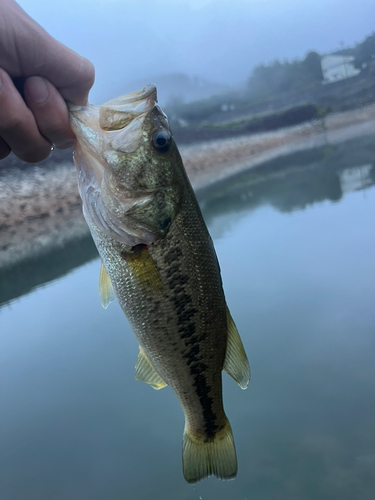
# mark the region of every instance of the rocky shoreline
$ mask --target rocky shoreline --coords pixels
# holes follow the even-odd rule
[[[89,233],[81,212],[81,203],[77,188],[76,173],[71,157],[71,151],[53,153],[50,158],[38,165],[26,165],[11,156],[1,163],[0,180],[0,268],[8,267],[33,255],[50,252],[55,248],[60,248],[71,241],[87,237]],[[270,132],[181,146],[180,151],[187,171],[193,186],[198,193],[219,181],[237,174],[251,168],[261,169],[261,164],[276,157],[295,151],[318,147],[324,144],[335,144],[360,135],[375,134],[375,104],[362,108],[328,115],[324,119],[302,125]]]
[[[325,143],[337,143],[356,136],[369,133],[375,133],[375,104],[354,110],[330,114],[323,119],[310,122],[298,126],[281,129],[276,131],[189,145],[180,148],[186,170],[194,188],[199,190],[247,169],[256,167],[273,158],[296,151],[320,146]]]

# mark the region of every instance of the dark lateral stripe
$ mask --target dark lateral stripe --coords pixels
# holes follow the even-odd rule
[[[189,308],[191,309],[183,310],[181,312],[178,316],[177,324],[180,325],[181,325],[188,321],[198,312],[197,309],[193,308]]]
[[[175,261],[179,259],[183,255],[182,250],[178,247],[172,247],[164,256],[164,262],[168,265],[172,264]]]
[[[202,363],[196,363],[190,367],[191,374],[196,371],[199,372],[195,375],[194,382],[201,406],[203,410],[203,415],[205,428],[206,440],[208,441],[213,439],[219,427],[216,423],[217,419],[216,415],[212,411],[213,402],[213,398],[209,396],[212,387],[207,384],[206,376],[205,378],[204,374],[204,370],[207,366]]]
[[[181,272],[181,262],[182,252],[179,247],[174,247],[167,252],[164,256],[164,261],[168,268],[167,275],[169,287],[175,294],[173,300],[174,307],[176,311],[178,330],[180,336],[188,350],[183,356],[188,366],[194,381],[193,384],[199,399],[203,414],[205,435],[205,439],[209,441],[213,439],[219,427],[216,423],[217,418],[213,411],[213,398],[209,396],[211,388],[208,384],[204,373],[209,367],[201,361],[200,350],[200,336],[196,329],[193,319],[198,312],[196,308],[191,306],[193,302],[192,297],[186,290],[186,285],[189,280],[188,276]]]
[[[196,327],[194,323],[188,323],[188,324],[183,326],[179,328],[178,332],[180,333],[180,336],[182,339],[189,338],[195,333],[196,329]]]

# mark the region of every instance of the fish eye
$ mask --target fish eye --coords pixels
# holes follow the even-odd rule
[[[156,132],[155,132],[152,138],[152,143],[154,148],[159,152],[163,152],[163,153],[168,151],[171,143],[171,137],[169,133],[165,131],[158,131]]]

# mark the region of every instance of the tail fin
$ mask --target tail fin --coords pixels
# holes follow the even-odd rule
[[[183,473],[185,478],[188,483],[195,483],[208,476],[213,475],[223,480],[233,479],[237,473],[237,461],[235,447],[231,428],[228,419],[225,426],[211,441],[206,442],[203,438],[197,438],[185,427],[183,441]]]

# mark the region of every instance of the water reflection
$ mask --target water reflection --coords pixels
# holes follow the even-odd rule
[[[30,258],[25,259],[10,266],[4,266],[0,271],[0,305],[6,304],[12,300],[30,292],[42,285],[51,281],[61,278],[74,269],[97,257],[98,253],[90,235],[76,239],[54,249],[53,252],[41,253]]]
[[[197,193],[206,222],[211,226],[215,236],[219,236],[227,226],[227,217],[232,218],[232,214],[240,215],[264,205],[270,205],[282,212],[301,210],[312,204],[328,200],[336,202],[346,193],[367,187],[375,183],[375,144],[371,136],[365,136],[333,146],[327,146],[298,152],[275,159]],[[76,267],[96,257],[97,252],[89,234],[81,227],[83,223],[79,207],[74,207],[73,213],[63,219],[57,228],[60,235],[71,231],[74,224],[80,226],[79,238],[68,238],[50,252],[44,248],[38,249],[12,265],[0,260],[0,306],[19,296],[29,292],[44,283],[62,276]],[[48,226],[40,233],[46,238],[49,230]],[[226,214],[221,227],[220,218]],[[11,247],[9,253],[15,252]],[[4,245],[5,232],[2,241]]]
[[[282,212],[290,212],[296,210],[301,210],[312,204],[328,200],[334,202],[338,201],[347,192],[365,188],[375,183],[375,144],[372,136],[366,136],[333,146],[327,146],[309,150],[301,151],[274,159],[256,168],[238,175],[228,181],[224,181],[198,193],[203,213],[208,224],[220,215],[231,213],[246,213],[263,205],[270,205]]]
[[[233,428],[239,460],[239,473],[236,480],[224,483],[211,478],[192,488],[183,481],[180,461],[183,414],[170,388],[157,392],[133,379],[138,346],[117,303],[104,312],[97,294],[98,260],[80,267],[47,288],[41,287],[0,310],[0,499],[8,500],[36,498],[40,500],[61,499],[119,500],[125,498],[191,500],[297,499],[312,500],[370,500],[375,488],[375,407],[374,386],[375,264],[373,223],[375,204],[374,173],[374,145],[365,139],[333,149],[324,148],[268,163],[266,171],[254,171],[200,195],[218,253],[227,299],[248,353],[253,375],[248,391],[243,392],[224,374],[225,405]],[[56,263],[65,256],[51,256],[51,276]],[[80,244],[67,259],[67,263],[80,254]],[[39,270],[36,260],[31,275]]]

